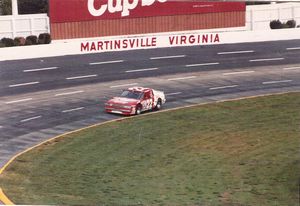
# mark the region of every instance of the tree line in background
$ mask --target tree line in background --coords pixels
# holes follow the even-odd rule
[[[44,13],[48,13],[48,0],[18,0],[18,13],[21,14],[31,14]],[[0,0],[0,15],[12,15],[12,5],[11,0]]]

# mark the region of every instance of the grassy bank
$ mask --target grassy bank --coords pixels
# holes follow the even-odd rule
[[[12,164],[8,168],[0,178],[0,185],[13,202],[23,204],[98,205],[102,203],[109,205],[205,205],[209,206],[216,205],[297,205],[299,200],[298,193],[300,162],[299,152],[300,138],[300,93],[293,93],[266,97],[262,97],[231,102],[217,103],[199,106],[124,120],[82,131],[40,147],[21,156]]]

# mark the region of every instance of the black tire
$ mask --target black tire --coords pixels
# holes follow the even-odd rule
[[[142,106],[141,105],[137,105],[136,107],[136,111],[135,114],[137,115],[141,114],[142,110]]]
[[[155,108],[156,110],[160,110],[162,106],[162,102],[161,99],[159,99]]]

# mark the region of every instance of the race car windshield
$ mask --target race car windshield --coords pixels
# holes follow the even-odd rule
[[[133,91],[126,90],[122,92],[121,97],[124,97],[134,99],[141,99],[143,94],[142,92],[134,91]]]

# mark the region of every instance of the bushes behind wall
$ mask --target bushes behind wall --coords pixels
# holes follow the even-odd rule
[[[2,38],[1,41],[3,47],[9,47],[16,46],[14,44],[14,40],[10,38]]]
[[[26,41],[25,45],[34,45],[38,44],[38,42],[37,38],[38,40],[37,36],[33,35],[29,35],[31,36],[26,37]]]
[[[14,40],[14,45],[17,46],[24,46],[26,42],[26,39],[23,37],[16,37]]]
[[[36,35],[32,35],[25,37],[27,38],[21,37],[17,37],[13,39],[9,38],[2,38],[0,41],[0,48],[3,47],[23,46],[27,45],[50,44],[51,42],[51,35],[48,33],[43,33],[38,36],[38,38]]]
[[[274,20],[270,22],[270,28],[272,29],[276,29],[291,28],[295,28],[296,26],[296,21],[294,20],[288,20],[287,22],[283,23],[279,20]]]
[[[296,26],[296,21],[294,20],[290,20],[286,22],[286,25],[290,28],[295,28]]]
[[[39,35],[38,39],[38,43],[41,44],[50,44],[51,42],[51,37],[49,33],[43,33]]]

